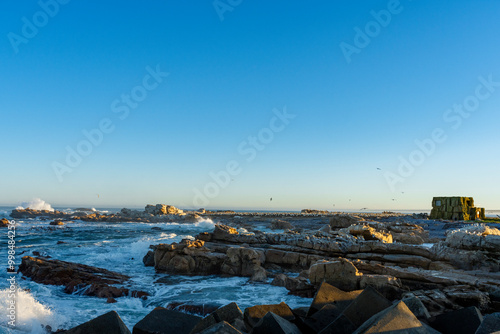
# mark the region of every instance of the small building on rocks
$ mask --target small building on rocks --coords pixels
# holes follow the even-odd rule
[[[485,209],[476,207],[474,205],[474,199],[471,197],[434,197],[432,203],[432,207],[430,219],[461,220],[466,220],[485,219]]]

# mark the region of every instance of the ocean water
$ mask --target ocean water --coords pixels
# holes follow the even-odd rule
[[[132,277],[127,286],[132,289],[146,291],[152,295],[146,300],[128,297],[117,298],[118,303],[108,304],[105,299],[64,293],[62,286],[51,286],[34,283],[29,279],[23,280],[21,274],[14,275],[19,286],[16,298],[16,328],[12,329],[8,324],[8,291],[7,256],[7,229],[0,230],[1,257],[0,280],[0,333],[43,333],[41,325],[50,325],[54,331],[59,328],[68,329],[112,310],[117,311],[129,329],[157,306],[165,307],[172,302],[186,302],[224,305],[231,302],[237,302],[241,309],[258,304],[270,304],[285,301],[292,307],[305,306],[310,305],[311,299],[302,298],[288,295],[286,289],[261,283],[249,283],[247,278],[236,277],[228,278],[221,278],[217,276],[195,277],[169,275],[156,273],[152,267],[145,267],[141,261],[152,244],[178,242],[185,238],[192,238],[200,232],[212,231],[215,223],[208,218],[193,224],[175,223],[95,223],[78,221],[61,226],[50,226],[49,221],[29,220],[16,220],[16,264],[20,263],[22,256],[33,255],[33,251],[38,251],[43,255],[58,259],[109,269]],[[154,283],[160,278],[167,283]],[[57,244],[58,240],[66,243]]]

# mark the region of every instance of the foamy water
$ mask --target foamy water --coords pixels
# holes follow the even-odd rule
[[[172,276],[156,273],[153,267],[145,267],[142,261],[151,244],[178,242],[185,238],[192,238],[199,233],[213,230],[214,222],[208,218],[193,224],[173,223],[108,223],[80,222],[68,223],[63,226],[50,226],[48,222],[34,220],[17,222],[17,234],[16,239],[17,263],[21,263],[21,256],[32,255],[34,250],[52,258],[104,268],[131,276],[131,280],[125,285],[134,290],[147,291],[151,296],[146,300],[127,297],[116,298],[117,303],[107,304],[106,299],[63,293],[63,286],[51,286],[34,283],[30,279],[22,280],[20,273],[15,276],[21,290],[16,295],[17,313],[16,329],[12,330],[8,325],[8,318],[1,316],[0,321],[0,333],[43,333],[41,325],[50,325],[54,331],[60,328],[68,329],[112,310],[118,312],[129,329],[157,306],[166,306],[172,302],[185,302],[218,304],[223,305],[235,301],[242,308],[258,304],[278,303],[284,300],[292,307],[309,305],[311,300],[288,295],[285,288],[271,286],[267,284],[248,283],[248,278],[237,277],[225,278],[214,276],[202,277]],[[0,284],[0,313],[5,316],[9,299],[5,283]],[[1,266],[6,269],[7,249],[6,232],[1,240],[2,248]],[[8,276],[5,270],[0,270],[0,281],[6,282]],[[166,283],[154,283],[161,278]],[[57,245],[58,240],[65,242]]]

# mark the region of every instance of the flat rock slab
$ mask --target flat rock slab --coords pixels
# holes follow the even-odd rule
[[[192,330],[202,318],[200,317],[180,312],[158,307],[151,312],[134,326],[132,334],[189,334]]]
[[[130,334],[129,330],[123,322],[117,312],[111,311],[78,326],[68,330],[63,333],[68,334],[104,334],[102,333],[111,334]]]
[[[251,334],[301,334],[301,332],[296,325],[277,315],[272,312],[268,312],[254,327]]]
[[[95,296],[102,298],[119,297],[129,295],[129,291],[132,297],[147,298],[148,293],[141,291],[130,291],[126,288],[113,286],[111,285],[122,284],[127,281],[130,277],[118,273],[101,268],[75,263],[40,257],[36,257],[24,256],[22,260],[19,270],[23,275],[38,283],[50,285],[63,285],[65,293],[72,293],[80,289],[84,295]]]
[[[328,304],[335,304],[337,308],[342,310],[346,308],[363,290],[357,290],[349,292],[346,292],[335,287],[325,282],[323,282],[320,287],[316,293],[309,309],[308,316],[310,316],[321,309],[323,307]]]
[[[259,305],[247,308],[244,312],[244,320],[247,327],[249,329],[253,328],[269,311],[285,319],[285,320],[294,321],[295,317],[290,308],[286,303],[283,302],[279,304],[263,305]]]
[[[477,308],[472,306],[458,310],[442,314],[435,317],[430,323],[432,327],[444,334],[464,334],[475,333],[478,328],[483,320],[483,317],[480,312]]]

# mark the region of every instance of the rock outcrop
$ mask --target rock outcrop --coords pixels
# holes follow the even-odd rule
[[[114,285],[122,285],[129,280],[128,276],[100,268],[69,262],[38,257],[24,256],[18,270],[25,276],[31,278],[34,282],[50,285],[63,285],[65,293],[80,293],[84,295],[100,297],[101,298],[115,298],[123,296],[129,296],[142,298],[146,298],[149,294],[142,291],[131,291],[127,288],[121,287],[117,287]]]

